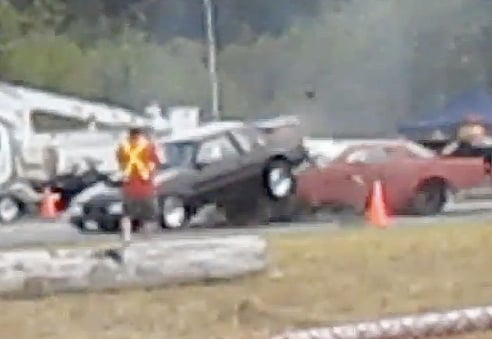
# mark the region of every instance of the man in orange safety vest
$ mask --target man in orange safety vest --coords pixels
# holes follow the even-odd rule
[[[156,151],[156,147],[143,130],[136,128],[130,128],[129,135],[119,146],[117,150],[117,159],[124,178],[122,190],[124,201],[123,206],[125,215],[134,226],[140,228],[146,222],[154,222],[156,218],[156,208],[155,187],[153,181],[153,176],[155,169],[161,165],[159,158]]]

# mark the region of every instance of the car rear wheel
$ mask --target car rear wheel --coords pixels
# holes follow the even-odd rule
[[[419,188],[414,197],[412,205],[412,210],[415,214],[425,216],[433,215],[437,214],[441,212],[446,202],[446,187],[444,183],[431,181],[424,184]]]
[[[20,204],[18,200],[11,196],[7,195],[0,197],[0,222],[7,224],[13,222],[18,219],[19,219],[22,213],[22,209]]]
[[[277,160],[269,164],[265,172],[265,184],[269,197],[275,200],[281,200],[286,198],[290,196],[295,190],[295,179],[292,170],[291,165],[287,161],[281,160]]]
[[[161,223],[164,228],[171,229],[181,229],[185,228],[189,225],[190,215],[189,210],[186,205],[183,199],[177,196],[167,196],[162,199],[160,204],[161,214],[160,212]]]
[[[120,221],[118,220],[108,220],[110,221],[103,222],[99,222],[99,229],[101,232],[108,233],[114,233],[120,230]]]

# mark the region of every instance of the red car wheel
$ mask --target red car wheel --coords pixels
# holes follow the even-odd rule
[[[412,202],[412,210],[415,214],[428,216],[429,215],[434,215],[440,213],[442,210],[446,201],[446,186],[444,182],[431,180],[421,185],[418,189],[416,193]]]

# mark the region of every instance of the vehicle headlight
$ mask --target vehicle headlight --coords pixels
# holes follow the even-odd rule
[[[83,209],[82,205],[78,204],[74,204],[76,205],[72,205],[68,210],[68,214],[72,216],[79,216],[83,214]]]
[[[115,203],[113,203],[109,205],[108,210],[109,213],[112,214],[122,214],[123,212],[123,203],[119,202]]]

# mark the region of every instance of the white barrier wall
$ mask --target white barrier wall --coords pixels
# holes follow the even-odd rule
[[[0,253],[0,295],[24,297],[41,296],[62,292],[94,291],[135,287],[154,287],[216,279],[229,279],[260,271],[266,268],[267,243],[264,239],[254,236],[238,236],[236,237],[213,238],[190,240],[178,240],[135,242],[124,248],[111,248],[105,249],[83,248],[48,250],[37,250],[15,251]]]

